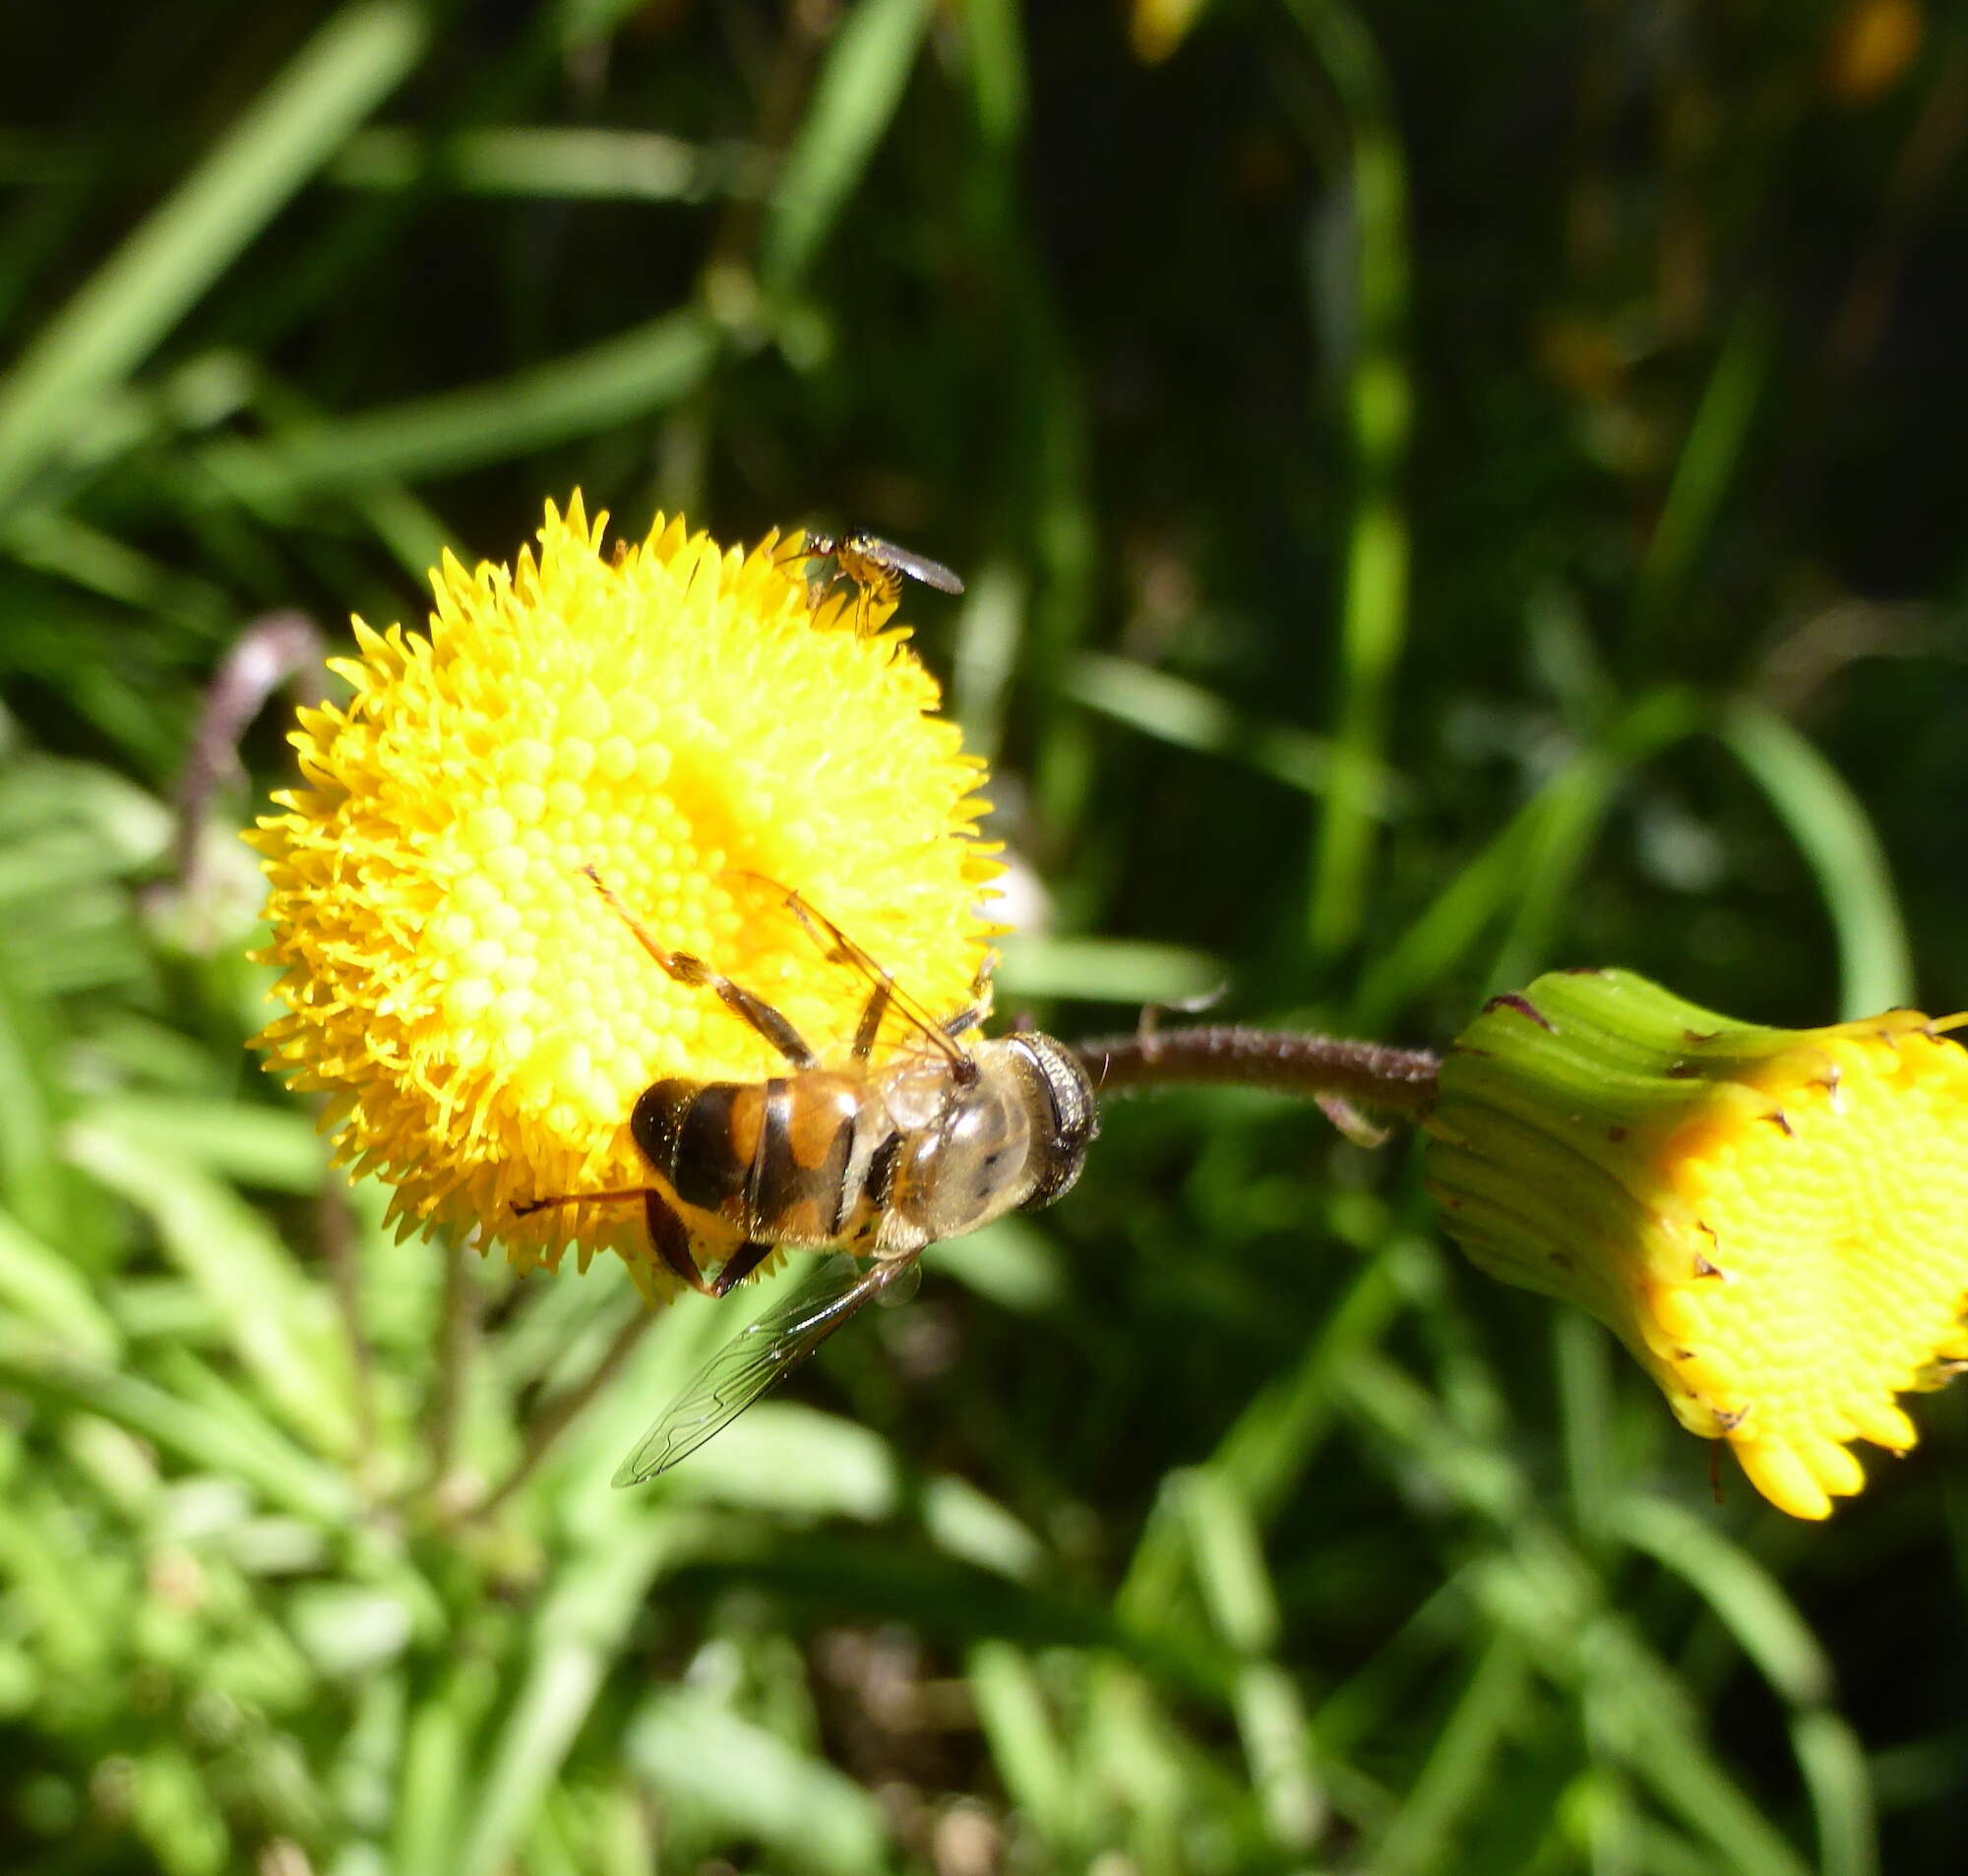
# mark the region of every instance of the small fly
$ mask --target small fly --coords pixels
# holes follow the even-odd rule
[[[835,572],[817,588],[816,605],[842,576],[852,581],[859,591],[859,614],[864,617],[870,599],[892,606],[898,600],[903,577],[954,596],[965,591],[962,579],[949,567],[876,536],[858,527],[837,535],[816,530],[804,532],[797,558],[832,560]]]

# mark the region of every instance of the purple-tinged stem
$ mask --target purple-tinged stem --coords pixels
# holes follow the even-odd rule
[[[1357,1107],[1422,1118],[1433,1104],[1440,1059],[1430,1052],[1400,1049],[1371,1042],[1233,1025],[1209,1025],[1170,1031],[1152,1030],[1072,1044],[1100,1096],[1157,1086],[1236,1084],[1318,1101],[1332,1099]]]

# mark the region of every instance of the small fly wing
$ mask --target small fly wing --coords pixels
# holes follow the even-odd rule
[[[657,1477],[700,1448],[815,1353],[828,1338],[915,1265],[915,1258],[869,1261],[843,1256],[831,1260],[819,1275],[723,1346],[655,1422],[612,1477],[615,1487],[633,1486]]]
[[[876,562],[942,592],[955,595],[964,593],[964,583],[956,574],[945,565],[877,537],[863,536],[860,543],[863,551]]]

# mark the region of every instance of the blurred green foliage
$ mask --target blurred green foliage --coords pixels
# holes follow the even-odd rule
[[[607,1475],[664,1395],[760,1297],[675,1308],[646,1332],[621,1270],[520,1283],[466,1255],[382,1238],[379,1195],[330,1176],[309,1117],[243,1050],[263,1014],[239,786],[207,803],[185,868],[172,808],[207,681],[247,621],[275,609],[414,621],[439,547],[505,557],[575,484],[638,530],[659,505],[738,539],[772,524],[867,522],[964,570],[969,598],[912,604],[974,745],[996,757],[1003,831],[1051,890],[1049,926],[1010,948],[1003,999],[1073,1035],[1220,983],[1224,1014],[1440,1043],[1486,993],[1556,962],[1625,962],[1742,1016],[1804,1024],[1902,999],[1968,1005],[1968,896],[1955,843],[1968,756],[1960,438],[1968,432],[1968,39],[1949,11],[1906,1],[1154,4],[1086,7],[993,0],[561,0],[482,6],[97,0],[10,22],[0,133],[0,1864],[11,1871],[487,1876],[665,1871],[1566,1872],[1858,1876],[1955,1867],[1968,1774],[1961,1405],[1923,1403],[1924,1445],[1822,1530],[1791,1526],[1706,1459],[1591,1325],[1484,1286],[1434,1236],[1407,1158],[1339,1144],[1312,1112],[1223,1092],[1116,1105],[1086,1182],[1060,1210],[942,1250],[921,1301],[840,1339],[798,1386],[650,1491],[613,1493]],[[255,795],[283,773],[275,709],[246,738]]]

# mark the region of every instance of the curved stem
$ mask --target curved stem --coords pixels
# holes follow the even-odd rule
[[[1317,1100],[1332,1099],[1420,1119],[1434,1102],[1440,1059],[1428,1051],[1398,1049],[1371,1042],[1233,1025],[1209,1025],[1163,1033],[1150,1030],[1072,1044],[1101,1095],[1152,1086],[1237,1084]]]

